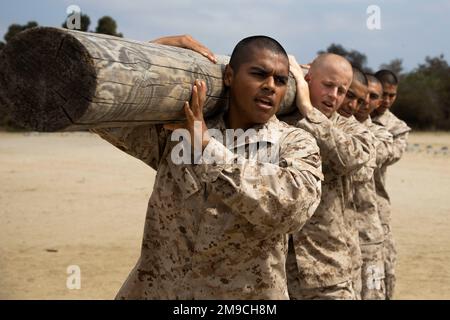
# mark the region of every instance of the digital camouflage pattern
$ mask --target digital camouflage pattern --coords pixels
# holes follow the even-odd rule
[[[375,124],[369,118],[361,124],[366,126],[374,136],[374,148],[376,152],[376,156],[372,158],[365,166],[352,176],[352,187],[354,206],[356,215],[355,219],[361,245],[374,244],[378,244],[384,242],[384,233],[378,210],[377,200],[374,177],[374,172],[378,166],[389,161],[393,156],[392,152],[393,136],[385,128]]]
[[[373,141],[370,145],[370,157],[367,163],[362,166],[359,170],[352,174],[342,176],[343,178],[345,207],[344,216],[346,223],[346,229],[349,239],[348,244],[352,261],[352,278],[353,288],[357,299],[360,300],[362,288],[361,271],[363,261],[361,252],[359,231],[361,226],[359,225],[360,219],[360,215],[365,213],[358,210],[359,198],[362,195],[356,193],[362,183],[373,178],[373,172],[376,166],[376,141],[374,136],[367,126],[359,122],[353,116],[348,118],[342,117],[342,121],[347,121],[352,122],[354,127],[360,130],[353,130],[363,136],[365,141]]]
[[[154,188],[148,206],[141,255],[136,265],[117,295],[118,299],[288,299],[285,266],[288,244],[288,234],[299,230],[313,214],[320,200],[321,161],[318,147],[313,137],[303,130],[290,127],[273,116],[266,124],[255,127],[258,131],[244,143],[246,150],[256,143],[267,142],[258,152],[279,147],[279,162],[274,164],[259,162],[238,155],[213,138],[203,152],[214,156],[215,164],[174,164],[171,158],[171,151],[178,142],[171,141],[169,132],[159,126],[148,125],[130,128],[102,129],[95,130],[100,136],[120,149],[143,161],[157,171]],[[225,124],[221,114],[207,120],[208,128],[214,128],[224,132]],[[224,164],[219,163],[226,157],[240,161]]]
[[[328,120],[320,111],[314,109],[312,114],[307,118],[299,120],[287,119],[290,123],[311,133],[316,139],[319,146],[323,164],[324,181],[322,185],[322,197],[320,205],[312,217],[299,232],[293,234],[293,243],[297,266],[288,266],[288,270],[295,270],[299,272],[292,274],[288,274],[291,298],[305,299],[304,289],[317,289],[315,293],[319,293],[326,290],[317,290],[321,288],[330,287],[350,282],[351,288],[352,268],[352,263],[349,246],[350,236],[344,211],[345,207],[344,190],[342,177],[353,173],[360,169],[371,157],[371,140],[367,129],[359,125],[354,118],[350,121],[336,113]]]
[[[411,129],[405,122],[399,119],[388,110],[383,114],[372,118],[373,122],[384,127],[393,135],[392,156],[390,160],[385,163],[375,171],[375,180],[378,204],[381,221],[383,225],[385,235],[384,248],[385,270],[386,299],[392,299],[394,293],[395,283],[395,275],[396,253],[395,245],[390,226],[391,222],[390,199],[386,189],[386,175],[387,167],[397,162],[402,156],[406,149],[407,145],[408,134]]]
[[[361,125],[365,125],[371,131],[374,136],[374,147],[376,151],[376,157],[371,159],[366,165],[353,176],[353,198],[355,206],[356,225],[359,235],[360,248],[362,258],[361,273],[361,299],[365,300],[384,299],[384,265],[383,252],[384,232],[379,213],[374,177],[374,170],[388,161],[390,161],[393,155],[392,151],[393,139],[392,134],[387,131],[384,127],[373,123],[370,117]]]
[[[384,261],[384,256],[383,243],[378,244],[365,244],[361,245],[361,249],[363,261],[361,272],[361,279],[362,281],[361,300],[385,300],[386,297]]]

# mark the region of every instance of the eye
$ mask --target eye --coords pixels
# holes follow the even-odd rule
[[[288,81],[288,79],[284,77],[275,77],[275,82],[281,85],[286,85]]]
[[[251,72],[251,74],[256,76],[259,77],[264,77],[265,73],[261,71],[255,71]]]

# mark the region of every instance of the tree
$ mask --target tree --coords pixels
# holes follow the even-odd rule
[[[356,50],[349,50],[345,49],[342,45],[333,43],[325,50],[327,51],[319,51],[318,54],[327,53],[332,53],[340,55],[346,58],[353,66],[357,67],[365,72],[372,72],[372,70],[368,67],[367,66],[367,56],[364,54]]]
[[[446,130],[450,129],[450,68],[447,62],[442,55],[435,57],[426,57],[424,64],[420,64],[416,69],[403,76],[399,86],[398,98],[393,108],[393,112],[413,126],[420,129],[442,129]]]
[[[402,63],[402,59],[397,58],[392,60],[389,63],[380,65],[380,69],[385,69],[389,70],[393,72],[399,77],[401,77],[403,69]]]
[[[81,14],[80,19],[80,31],[82,31],[87,32],[90,25],[91,21],[89,16],[85,14]],[[67,24],[66,26],[67,21],[63,21],[65,22],[62,25],[62,27],[67,29]]]
[[[95,32],[98,33],[110,35],[119,37],[123,37],[123,33],[117,33],[117,26],[116,21],[112,18],[108,16],[104,16],[98,20],[98,23]]]
[[[30,28],[39,26],[38,25],[38,23],[34,21],[31,21],[24,25],[14,24],[10,25],[6,34],[5,34],[4,38],[6,41],[7,42],[11,40],[14,36],[23,31]]]
[[[5,45],[5,43],[0,41],[0,50],[2,50]]]

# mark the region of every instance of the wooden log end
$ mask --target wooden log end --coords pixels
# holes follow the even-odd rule
[[[96,83],[96,74],[93,61],[86,49],[75,37],[61,29],[45,27],[38,27],[24,31],[8,42],[0,54],[0,100],[2,104],[0,108],[5,108],[12,121],[30,130],[48,132],[61,130],[71,125],[85,113],[91,100],[95,93]]]

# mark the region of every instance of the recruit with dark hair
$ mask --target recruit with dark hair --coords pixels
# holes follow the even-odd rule
[[[366,76],[362,71],[362,70],[354,66],[352,66],[353,74],[353,81],[357,81],[366,86],[368,86],[368,80]]]
[[[398,79],[396,75],[392,71],[384,69],[383,69],[381,70],[380,70],[375,73],[375,77],[383,84],[396,85],[398,85]]]
[[[370,73],[365,73],[366,79],[367,77],[368,82],[373,83],[379,83],[381,85],[382,83],[381,82],[374,74]]]
[[[398,79],[396,75],[392,71],[384,69],[375,73],[375,77],[381,82],[383,88],[383,92],[382,101],[380,107],[374,110],[374,115],[380,115],[384,114],[387,110],[391,108],[395,101],[397,96],[398,84]]]
[[[231,55],[229,64],[234,71],[237,72],[240,66],[244,63],[249,61],[249,59],[252,59],[254,51],[263,49],[271,51],[274,53],[284,55],[288,60],[288,56],[285,50],[279,42],[272,38],[267,36],[258,35],[256,36],[252,36],[242,39],[235,47]]]

